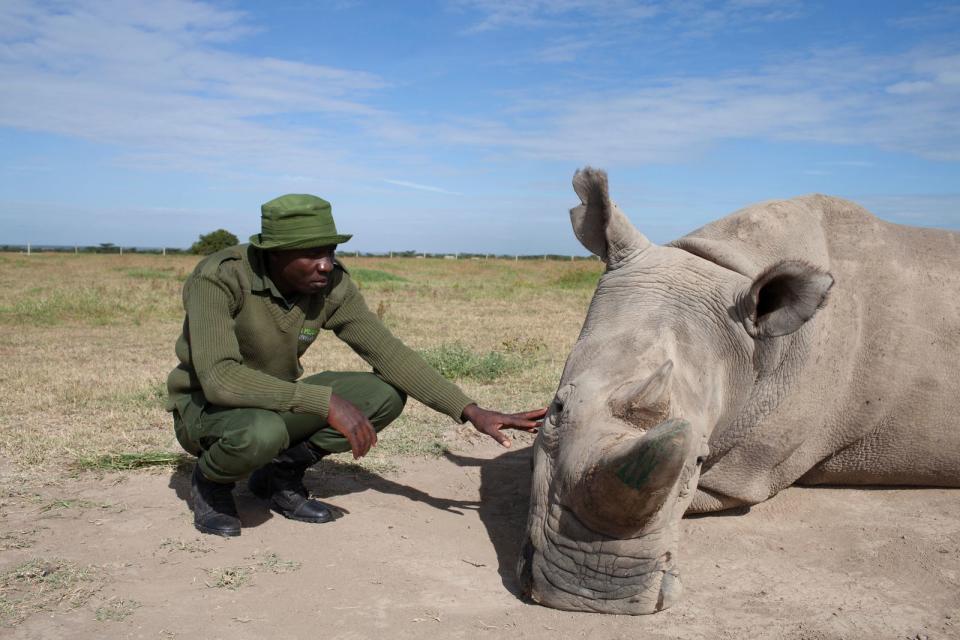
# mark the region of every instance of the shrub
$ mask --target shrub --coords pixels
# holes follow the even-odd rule
[[[516,369],[518,365],[516,359],[494,351],[483,354],[477,354],[458,342],[439,346],[420,352],[426,361],[445,377],[449,379],[470,378],[483,382],[492,382],[504,374]]]
[[[224,229],[218,229],[209,233],[200,235],[198,241],[192,245],[190,251],[195,254],[209,255],[226,248],[238,244],[238,239],[235,235]]]

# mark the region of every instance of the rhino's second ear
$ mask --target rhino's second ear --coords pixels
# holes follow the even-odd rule
[[[743,324],[750,335],[759,339],[788,335],[796,331],[814,316],[816,312],[825,305],[829,291],[834,282],[833,276],[815,266],[802,261],[782,261],[772,266],[755,279],[742,301]]]
[[[632,224],[609,198],[606,171],[588,168],[576,171],[573,180],[573,186],[582,204],[570,210],[571,221],[575,235],[586,248],[610,266],[639,250],[646,248],[650,243]]]

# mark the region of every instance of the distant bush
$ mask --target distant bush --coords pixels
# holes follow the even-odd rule
[[[421,352],[425,360],[447,379],[471,378],[483,382],[492,382],[504,374],[517,369],[519,364],[515,358],[493,351],[483,354],[474,352],[460,343],[451,343],[438,346]]]
[[[191,246],[190,252],[195,254],[208,255],[239,243],[238,239],[235,235],[224,229],[218,229],[209,233],[200,235],[198,241]]]

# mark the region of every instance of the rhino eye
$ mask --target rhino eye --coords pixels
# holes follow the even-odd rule
[[[702,465],[705,460],[705,457],[703,456],[698,456],[696,459],[696,465],[698,466]]]

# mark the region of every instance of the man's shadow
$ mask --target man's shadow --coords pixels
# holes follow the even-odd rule
[[[357,465],[328,459],[308,469],[304,477],[304,484],[313,496],[331,506],[335,520],[350,512],[338,503],[335,498],[369,490],[401,496],[415,502],[421,502],[440,510],[461,515],[464,511],[477,510],[480,506],[479,502],[439,498],[415,488],[395,482]],[[245,479],[236,483],[234,495],[243,528],[250,528],[259,526],[276,515],[265,502],[258,499],[248,490]],[[190,509],[191,478],[194,463],[188,460],[179,462],[170,477],[169,486]]]

